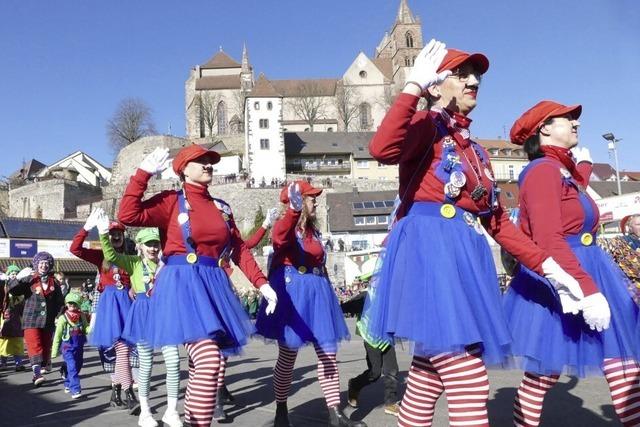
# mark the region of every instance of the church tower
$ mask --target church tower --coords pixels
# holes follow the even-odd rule
[[[415,58],[423,47],[422,30],[420,18],[414,15],[407,4],[407,0],[401,0],[396,18],[390,33],[386,32],[382,40],[376,49],[376,58],[387,58],[392,60],[393,79],[396,87],[400,88],[403,86],[407,69],[413,65]]]
[[[241,89],[242,93],[246,95],[250,91],[251,91],[254,85],[254,79],[252,67],[250,66],[246,45],[247,44],[243,44],[242,60],[241,69]]]

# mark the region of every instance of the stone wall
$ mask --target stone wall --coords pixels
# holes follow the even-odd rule
[[[22,186],[9,191],[9,216],[49,219],[55,220],[76,218],[77,206],[102,199],[102,191],[100,187],[96,187],[75,181],[60,179],[50,179]]]

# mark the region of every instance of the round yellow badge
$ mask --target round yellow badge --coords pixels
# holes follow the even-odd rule
[[[440,210],[441,215],[444,217],[449,219],[454,217],[456,214],[456,210],[454,206],[450,204],[443,204]]]
[[[193,264],[197,262],[197,255],[194,253],[189,253],[186,257],[187,262],[191,264]]]
[[[307,268],[305,266],[301,266],[298,268],[298,272],[301,274],[305,274],[307,272]]]
[[[584,233],[581,237],[581,243],[585,246],[590,246],[593,242],[594,239],[593,238],[592,234],[588,233]]]

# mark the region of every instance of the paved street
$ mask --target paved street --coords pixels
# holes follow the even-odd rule
[[[30,373],[15,373],[11,370],[0,371],[0,426],[135,426],[137,419],[122,411],[109,409],[108,404],[110,390],[108,377],[101,373],[98,357],[95,349],[88,349],[85,367],[82,373],[83,398],[74,402],[62,389],[61,381],[56,374],[49,374],[44,387],[35,390],[30,383]],[[269,425],[275,409],[272,387],[272,369],[275,363],[275,347],[255,340],[247,347],[245,356],[231,360],[227,379],[229,388],[236,397],[236,406],[228,406],[229,424],[240,426],[258,426]],[[573,378],[563,377],[560,382],[547,396],[542,426],[618,426],[605,382],[600,377],[579,381]],[[311,348],[305,348],[298,358],[290,401],[291,421],[297,426],[326,426],[326,412],[320,388],[316,380],[315,354]],[[522,373],[515,371],[490,371],[491,394],[489,408],[492,426],[511,426],[511,410],[516,389]],[[346,410],[356,419],[363,419],[372,427],[395,426],[395,418],[384,414],[381,406],[383,402],[382,386],[380,382],[361,392],[361,408],[355,411]],[[361,339],[354,335],[353,340],[342,347],[339,356],[343,401],[346,401],[346,387],[348,378],[361,372],[365,366]],[[152,381],[151,403],[159,421],[164,411],[163,364],[158,353]],[[442,398],[438,404],[434,426],[447,426],[446,403]],[[399,363],[404,379],[409,362],[408,353],[398,348]],[[186,386],[186,359],[182,351],[182,391]],[[354,322],[349,320],[349,326],[353,332]]]

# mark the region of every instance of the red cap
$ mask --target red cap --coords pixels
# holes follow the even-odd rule
[[[320,195],[324,190],[316,188],[311,185],[311,184],[304,180],[299,180],[294,182],[294,184],[298,184],[302,196],[316,196]],[[280,194],[280,201],[285,204],[289,203],[288,192],[288,186],[285,186],[282,190]]]
[[[540,127],[547,119],[566,115],[570,115],[573,120],[579,119],[582,109],[581,105],[566,106],[550,100],[543,100],[524,113],[516,120],[511,129],[510,134],[511,143],[519,145],[523,145],[525,141],[536,133]]]
[[[440,65],[437,71],[440,72],[446,70],[450,70],[452,71],[457,68],[462,64],[466,62],[471,62],[477,72],[484,74],[489,68],[489,61],[487,57],[480,53],[476,53],[470,54],[463,51],[451,48],[447,48],[447,53]]]
[[[220,156],[216,151],[206,149],[200,145],[196,144],[193,144],[180,150],[173,160],[172,165],[174,171],[177,175],[181,174],[188,163],[201,157],[208,156],[211,161],[211,164],[217,164],[220,160]]]
[[[121,222],[117,221],[111,221],[109,225],[109,231],[116,230],[120,230],[123,232],[125,231],[125,227]]]

